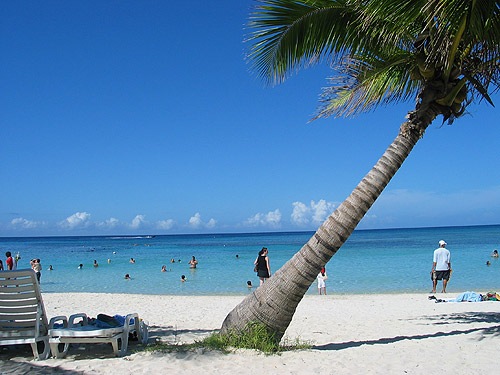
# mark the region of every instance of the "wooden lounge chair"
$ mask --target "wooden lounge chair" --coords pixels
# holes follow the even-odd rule
[[[137,313],[127,315],[123,326],[108,328],[100,328],[94,325],[89,324],[87,314],[76,314],[69,317],[67,322],[63,316],[56,317],[51,319],[51,327],[58,321],[63,321],[63,328],[52,328],[49,331],[49,339],[52,355],[58,358],[62,358],[67,354],[70,343],[111,343],[115,356],[123,356],[127,351],[129,334],[136,334],[139,341],[146,345],[148,338],[148,333],[147,326],[144,322],[140,321]]]
[[[25,269],[24,270],[8,271],[0,271],[0,345],[7,345],[30,344],[34,355],[35,359],[47,359],[50,353],[48,335],[49,326],[35,273],[32,269]]]

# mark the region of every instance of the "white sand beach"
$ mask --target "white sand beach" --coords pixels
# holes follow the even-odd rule
[[[122,358],[114,358],[109,345],[86,345],[85,350],[73,348],[67,358],[33,362],[30,349],[0,349],[0,369],[2,374],[138,374],[161,373],[184,374],[341,374],[425,374],[429,373],[452,374],[498,374],[498,356],[500,348],[500,302],[458,303],[435,303],[428,299],[428,294],[385,294],[381,295],[344,295],[306,296],[300,304],[286,335],[291,340],[298,339],[312,343],[311,349],[286,352],[279,355],[264,355],[251,350],[238,350],[230,354],[201,350],[193,352],[156,353],[144,352],[139,344],[131,344],[128,355]],[[150,342],[157,340],[172,343],[189,343],[202,338],[219,329],[227,313],[242,300],[243,296],[165,296],[77,293],[43,294],[46,311],[49,317],[84,312],[91,316],[103,313],[111,315],[135,312],[150,324]],[[455,294],[436,294],[436,298],[454,298]]]

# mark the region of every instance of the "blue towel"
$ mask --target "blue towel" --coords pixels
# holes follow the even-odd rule
[[[123,326],[125,324],[125,320],[126,316],[116,315],[112,316]],[[134,318],[131,318],[129,324],[129,325],[133,325],[134,323]]]
[[[93,320],[95,321],[89,322],[89,325],[94,325],[99,328],[115,328],[109,324],[98,319]]]
[[[458,295],[455,299],[448,300],[447,302],[481,302],[483,297],[479,294],[474,292],[468,291]]]
[[[96,326],[100,328],[113,328],[123,326],[123,322],[118,321],[115,317],[109,316],[105,314],[98,314],[97,317],[92,323],[89,320],[89,324],[95,325]]]
[[[108,328],[123,327],[124,325],[126,316],[116,315],[112,317],[104,314],[99,314],[96,319],[89,320],[88,324],[95,326],[99,328]],[[129,324],[132,325],[134,324],[134,318],[131,318]]]

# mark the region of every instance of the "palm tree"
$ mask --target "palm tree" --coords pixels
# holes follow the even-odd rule
[[[269,84],[280,83],[296,70],[325,61],[331,64],[335,72],[321,99],[322,105],[315,118],[334,116],[352,116],[375,108],[379,105],[416,98],[415,109],[409,112],[395,139],[372,169],[362,180],[347,199],[332,213],[304,246],[285,265],[230,312],[223,323],[221,332],[245,330],[249,322],[261,322],[278,343],[288,326],[299,303],[321,269],[342,246],[397,171],[432,121],[440,115],[450,122],[462,115],[466,107],[477,99],[486,100],[493,105],[488,93],[499,89],[500,43],[500,1],[486,0],[257,0],[258,4],[250,17],[249,60],[253,70]]]

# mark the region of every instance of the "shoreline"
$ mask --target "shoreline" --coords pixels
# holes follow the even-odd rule
[[[480,289],[463,290],[458,292],[452,291],[447,291],[446,294],[436,290],[436,293],[419,291],[388,291],[366,292],[348,292],[344,293],[332,292],[327,292],[327,296],[335,296],[339,297],[346,296],[361,296],[410,295],[420,295],[427,296],[439,294],[441,298],[450,299],[455,297],[461,293],[471,291],[476,293],[483,294],[493,291],[500,293],[500,287],[496,288]],[[78,294],[82,295],[89,294],[114,295],[135,296],[164,297],[187,297],[191,298],[198,297],[215,297],[213,298],[239,297],[242,299],[252,293],[251,290],[247,293],[215,294],[216,293],[198,294],[172,294],[138,293],[108,292],[46,292],[42,291],[42,295],[71,294]],[[318,293],[306,293],[303,298],[308,298],[318,296]],[[256,288],[255,286],[252,291]]]
[[[311,349],[290,351],[277,355],[266,356],[252,350],[238,350],[227,355],[201,349],[191,352],[151,353],[136,345],[131,345],[125,358],[113,358],[110,346],[86,345],[78,350],[72,348],[68,358],[33,362],[30,350],[0,351],[0,367],[4,372],[10,370],[20,374],[28,368],[34,374],[54,373],[54,368],[76,374],[137,374],[173,372],[177,374],[208,373],[252,375],[259,371],[280,374],[306,374],[310,373],[339,374],[366,373],[376,374],[399,373],[420,374],[439,371],[444,374],[494,373],[499,369],[494,359],[498,354],[497,343],[500,332],[500,302],[488,301],[473,303],[435,303],[428,299],[428,293],[397,294],[334,295],[306,295],[301,302],[285,335],[292,342],[297,339],[311,344]],[[48,317],[84,312],[89,316],[96,316],[99,312],[110,315],[137,312],[142,319],[149,322],[151,343],[157,340],[172,344],[192,343],[200,340],[218,330],[227,315],[245,296],[179,296],[97,293],[42,293]],[[436,293],[441,298],[455,298],[455,293]]]

